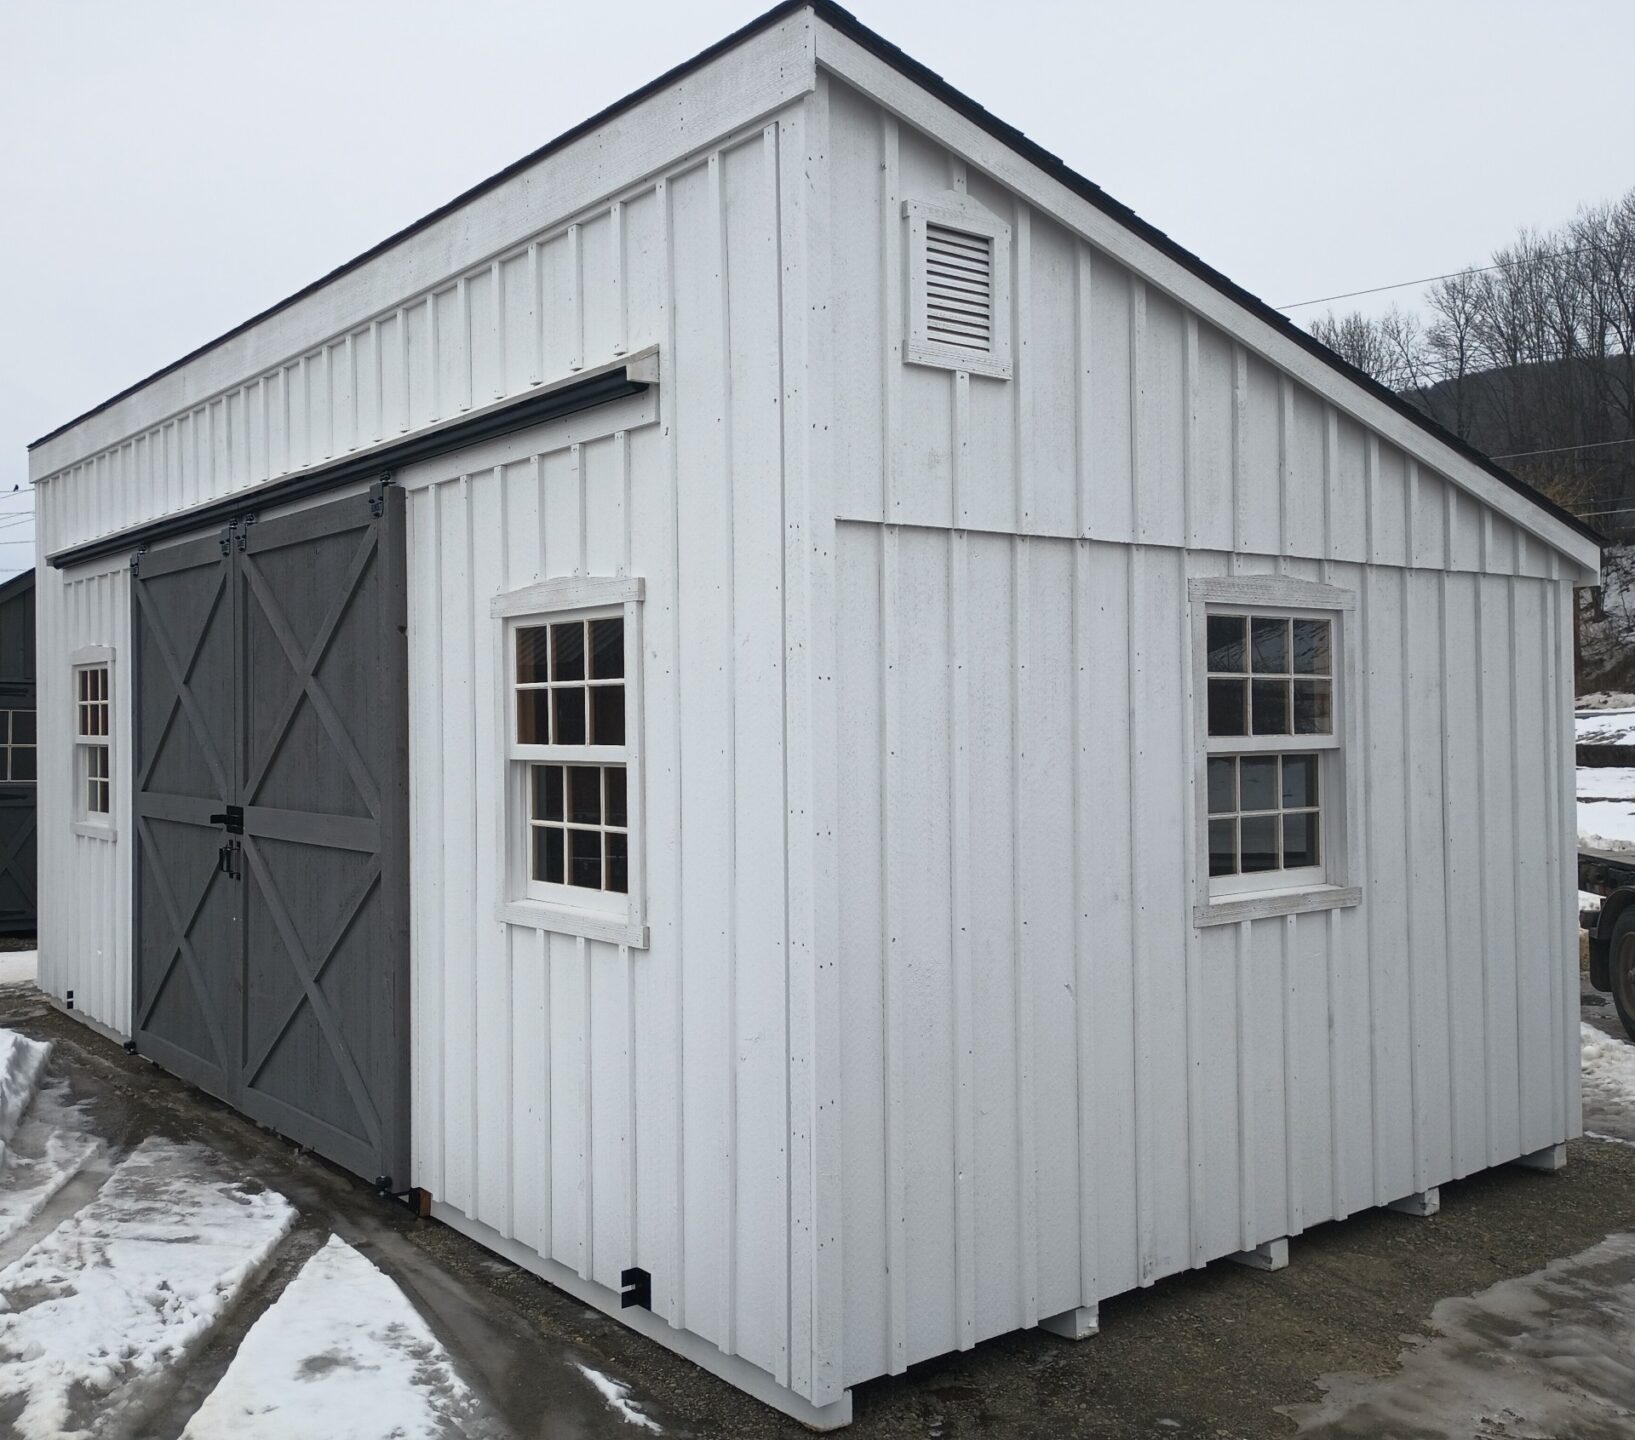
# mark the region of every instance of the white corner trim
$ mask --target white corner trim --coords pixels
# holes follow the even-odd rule
[[[641,923],[631,923],[614,916],[585,911],[528,900],[510,900],[500,902],[497,918],[506,924],[611,942],[635,949],[649,948],[649,926]]]
[[[969,119],[821,20],[816,27],[817,65],[867,96],[906,124],[936,138],[1000,184],[1045,213],[1341,410],[1594,575],[1600,564],[1599,547],[1329,365],[1059,181]]]
[[[1279,575],[1248,575],[1216,577],[1195,577],[1188,580],[1188,599],[1194,603],[1220,603],[1279,608],[1354,611],[1357,603],[1356,591]]]
[[[1193,924],[1199,928],[1228,923],[1314,911],[1352,907],[1361,903],[1362,889],[1356,886],[1321,886],[1298,891],[1276,892],[1238,897],[1205,904],[1195,904],[1193,908]]]
[[[542,582],[495,596],[490,603],[491,617],[501,619],[519,615],[590,608],[616,604],[641,603],[644,599],[645,580],[640,577],[567,577]]]

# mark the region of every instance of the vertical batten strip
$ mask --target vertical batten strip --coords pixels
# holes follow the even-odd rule
[[[1087,543],[1081,539],[1074,543],[1071,621],[1074,664],[1072,724],[1074,739],[1072,763],[1073,824],[1074,994],[1076,1060],[1078,1214],[1080,1255],[1079,1304],[1086,1307],[1099,1301],[1099,1209],[1097,1198],[1094,1060],[1094,1017],[1091,999],[1092,967],[1090,952],[1093,943],[1089,867],[1097,811],[1090,792],[1090,753],[1097,740],[1091,725],[1090,575]]]
[[[1204,1061],[1206,1046],[1203,1030],[1203,979],[1199,932],[1187,919],[1183,926],[1185,985],[1183,1019],[1186,1044],[1187,1086],[1186,1144],[1189,1169],[1188,1217],[1190,1262],[1195,1266],[1206,1262],[1205,1221],[1208,1207],[1206,1153],[1203,1119],[1206,1103]],[[1183,816],[1197,816],[1200,799],[1197,791],[1195,755],[1205,742],[1195,732],[1197,708],[1196,677],[1198,656],[1193,652],[1193,617],[1190,605],[1184,601],[1178,607],[1178,652],[1182,659],[1181,671],[1179,772],[1183,778]],[[1190,906],[1199,891],[1198,849],[1183,830],[1177,838],[1182,852],[1182,907]],[[1176,552],[1180,593],[1185,597],[1188,566],[1187,552]],[[1189,327],[1191,343],[1196,344],[1195,325]],[[1189,383],[1186,390],[1190,415],[1192,390]],[[1190,515],[1185,529],[1191,535]]]
[[[400,306],[396,312],[395,332],[397,337],[402,380],[401,412],[399,418],[398,433],[407,433],[413,425],[413,371],[409,333],[408,310]],[[288,429],[287,384],[286,385],[286,409],[285,424]]]
[[[1231,413],[1232,451],[1231,460],[1233,573],[1238,573],[1240,566],[1239,556],[1243,551],[1248,530],[1247,457],[1248,401],[1247,350],[1235,341],[1232,347],[1232,390]]]
[[[460,339],[463,349],[461,360],[460,381],[463,393],[458,408],[463,412],[473,408],[474,398],[475,343],[469,276],[462,275],[458,280],[456,288]],[[437,363],[438,358],[434,353],[433,364]]]
[[[964,371],[958,371],[953,374],[952,447],[951,524],[956,528],[964,527],[970,519],[966,493],[969,464],[970,429],[970,375]]]
[[[615,357],[627,354],[629,325],[626,309],[626,298],[628,291],[627,267],[628,263],[624,232],[624,202],[615,199],[609,207],[609,244],[612,261],[610,268],[611,303],[614,331],[612,339],[612,350]],[[768,136],[774,131],[772,126],[763,131],[763,136]],[[775,167],[775,148],[771,150],[772,162]]]
[[[883,348],[881,482],[881,518],[888,522],[898,518],[900,502],[895,481],[896,456],[903,419],[902,380],[903,314],[901,257],[903,222],[900,215],[899,176],[899,125],[894,115],[881,111],[882,151],[881,172],[883,225],[881,238],[882,288],[881,330],[885,340]]]
[[[1145,574],[1146,552],[1141,544],[1126,548],[1126,615],[1131,618],[1127,656],[1126,736],[1129,782],[1127,815],[1131,925],[1130,964],[1132,968],[1133,1030],[1132,1105],[1136,1155],[1134,1194],[1137,1228],[1137,1282],[1144,1286],[1156,1278],[1154,1255],[1154,1197],[1151,1122],[1151,1097],[1147,1092],[1150,1052],[1148,1000],[1148,967],[1144,962],[1145,923],[1139,896],[1141,849],[1140,779],[1146,772],[1141,737],[1144,733],[1141,697],[1145,682],[1145,652],[1134,617],[1144,612],[1138,592],[1139,579]]]
[[[575,956],[581,984],[580,1007],[583,1029],[581,1040],[581,1128],[579,1246],[579,1275],[588,1280],[594,1276],[595,1216],[594,1189],[595,1150],[594,1143],[594,1045],[592,965],[591,942],[582,937],[575,937]]]
[[[1452,791],[1454,737],[1451,733],[1448,694],[1451,654],[1448,605],[1448,575],[1440,569],[1436,577],[1439,671],[1437,688],[1440,718],[1440,794],[1443,824],[1441,863],[1443,880],[1445,1021],[1444,1043],[1449,1100],[1450,1166],[1455,1175],[1462,1169],[1463,1120],[1459,1081],[1456,1028],[1459,1016],[1455,980],[1457,940],[1455,933],[1454,903],[1456,864],[1453,852],[1457,833],[1455,801]]]
[[[1127,344],[1130,395],[1129,400],[1130,425],[1129,434],[1131,513],[1138,542],[1145,543],[1154,538],[1145,500],[1146,488],[1142,483],[1142,451],[1141,442],[1146,420],[1146,389],[1144,376],[1147,293],[1145,283],[1132,273],[1129,278],[1130,298]]]
[[[1425,1084],[1421,1050],[1419,989],[1424,966],[1417,942],[1413,904],[1403,905],[1408,969],[1408,1037],[1411,1108],[1412,1188],[1419,1193],[1430,1185],[1426,1151],[1427,1128]],[[1400,596],[1399,652],[1401,680],[1403,743],[1403,803],[1406,874],[1413,875],[1419,863],[1413,826],[1414,760],[1416,749],[1409,698],[1413,693],[1413,674],[1410,645],[1413,622],[1410,571],[1405,569],[1394,572]],[[1411,546],[1411,528],[1405,540]]]
[[[884,862],[883,1035],[886,1088],[886,1244],[888,1273],[888,1373],[898,1374],[907,1368],[908,1299],[906,1278],[907,1189],[904,1127],[906,1123],[904,1057],[905,1042],[897,951],[898,912],[891,877],[896,818],[902,811],[899,795],[899,749],[901,742],[897,682],[899,659],[899,530],[889,525],[882,536],[881,597],[881,700],[885,773],[882,789],[880,851]]]
[[[492,303],[493,307],[493,333],[495,350],[493,398],[498,399],[506,395],[509,383],[506,367],[508,354],[507,335],[507,311],[502,263],[497,258],[490,267]]]
[[[581,443],[575,442],[569,446],[569,462],[570,476],[568,488],[576,508],[575,522],[576,546],[575,574],[588,575],[588,521],[589,499],[586,493],[585,474]],[[541,510],[542,516],[545,510],[542,504]]]
[[[976,1340],[975,1083],[975,1025],[970,926],[972,872],[970,846],[971,804],[969,628],[969,532],[955,530],[950,537],[948,637],[951,666],[950,933],[953,1002],[955,1293],[957,1346],[968,1349]]]
[[[540,1029],[546,1052],[543,1070],[541,1167],[538,1180],[541,1208],[541,1236],[538,1249],[548,1257],[554,1256],[553,1188],[555,1171],[553,1113],[553,1076],[556,1048],[553,1041],[552,992],[550,954],[550,933],[541,929],[533,932],[538,953],[536,959],[542,978],[542,1009]]]
[[[1196,496],[1198,459],[1199,363],[1199,332],[1197,315],[1189,309],[1183,311],[1181,454],[1182,472],[1183,544],[1194,549],[1201,544],[1196,525]],[[1190,753],[1185,759],[1188,774],[1192,768]],[[1190,632],[1183,648],[1184,655],[1190,647]]]
[[[528,270],[531,295],[530,348],[532,357],[529,384],[536,387],[544,380],[544,291],[542,245],[536,241],[528,246]]]
[[[1234,968],[1236,1023],[1236,1096],[1238,1117],[1237,1146],[1238,1237],[1240,1248],[1246,1251],[1261,1243],[1262,1239],[1251,1177],[1251,1152],[1254,1135],[1253,1094],[1248,1057],[1246,1017],[1250,1014],[1250,949],[1253,923],[1245,918],[1234,926]]]
[[[1075,247],[1074,296],[1075,401],[1076,532],[1081,539],[1089,534],[1094,516],[1092,497],[1093,468],[1091,455],[1093,438],[1091,419],[1093,402],[1092,375],[1092,320],[1091,311],[1093,279],[1089,248],[1079,243]]]
[[[1033,423],[1031,374],[1028,357],[1032,325],[1032,276],[1031,209],[1018,202],[1014,237],[1015,255],[1012,290],[1014,314],[1013,374],[1011,384],[1011,395],[1016,436],[1014,509],[1017,530],[1024,533],[1032,529],[1035,521],[1035,427]]]
[[[1568,839],[1567,855],[1575,853],[1576,834],[1566,838],[1564,812],[1574,809],[1564,805],[1562,782],[1562,735],[1557,726],[1558,692],[1562,687],[1562,655],[1571,653],[1560,648],[1561,629],[1556,614],[1559,604],[1559,585],[1546,580],[1540,607],[1546,673],[1542,717],[1547,763],[1547,834]],[[1559,1134],[1568,1134],[1572,1128],[1571,1079],[1564,1081],[1563,1059],[1576,1071],[1580,1062],[1572,1041],[1575,1017],[1562,1012],[1560,986],[1550,985],[1551,1048],[1565,1044],[1567,1056],[1553,1055],[1550,1067],[1553,1108]],[[1562,859],[1556,847],[1562,842],[1546,840],[1547,954],[1553,953],[1557,940],[1556,922],[1548,914],[1563,889],[1560,874]]]
[[[1033,714],[1029,700],[1030,608],[1031,567],[1028,538],[1019,535],[1011,541],[1013,679],[1011,684],[1013,865],[1012,888],[1015,920],[1013,976],[1016,1023],[1016,1074],[1018,1146],[1019,1285],[1018,1310],[1022,1326],[1032,1325],[1038,1318],[1038,1194],[1036,1108],[1034,1091],[1035,1029],[1032,924],[1033,885],[1023,860],[1023,797],[1028,779],[1027,726]]]
[[[1282,979],[1281,996],[1283,1055],[1283,1160],[1285,1175],[1285,1206],[1287,1234],[1299,1234],[1305,1227],[1305,1207],[1297,1139],[1299,1132],[1297,1104],[1306,1080],[1298,1063],[1300,1048],[1295,1034],[1297,1005],[1297,974],[1295,952],[1298,917],[1288,913],[1279,924]]]
[[[1529,947],[1523,944],[1523,846],[1531,839],[1524,832],[1520,800],[1522,792],[1521,752],[1524,732],[1522,728],[1517,583],[1514,573],[1504,577],[1508,672],[1504,683],[1509,699],[1510,782],[1512,795],[1511,826],[1510,928],[1517,961],[1515,997],[1515,1040],[1517,1057],[1527,1056],[1524,1018],[1527,1001],[1524,997],[1522,969]],[[1526,1096],[1529,1069],[1525,1063],[1517,1063],[1517,1116],[1523,1151],[1532,1148],[1533,1129],[1529,1126]]]
[[[569,259],[569,330],[570,350],[568,363],[570,371],[577,371],[583,368],[584,344],[583,268],[582,263],[580,226],[576,223],[568,226],[567,239]],[[711,155],[712,169],[718,165],[719,155]]]
[[[1288,375],[1280,373],[1278,379],[1278,552],[1281,557],[1293,555],[1293,537],[1289,517],[1289,505],[1293,482],[1291,471],[1293,466],[1294,382]],[[1286,574],[1286,567],[1279,568]]]

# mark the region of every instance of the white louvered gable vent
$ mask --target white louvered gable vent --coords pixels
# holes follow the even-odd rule
[[[993,282],[992,239],[929,222],[926,227],[926,327],[929,340],[970,348],[988,355],[992,351],[992,298]]]
[[[905,201],[903,209],[908,231],[908,328],[904,357],[908,362],[1005,378],[1011,377],[1009,297],[1009,227],[962,194],[951,192],[933,202]]]

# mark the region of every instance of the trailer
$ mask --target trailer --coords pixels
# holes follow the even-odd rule
[[[1580,849],[1578,857],[1579,891],[1603,897],[1598,908],[1580,905],[1580,926],[1589,936],[1589,983],[1595,990],[1610,994],[1619,1017],[1631,1040],[1635,1042],[1635,907],[1635,853]]]

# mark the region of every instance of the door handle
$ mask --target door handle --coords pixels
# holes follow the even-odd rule
[[[237,840],[230,840],[219,848],[217,871],[235,880],[239,880],[243,877],[238,861],[242,848]]]

